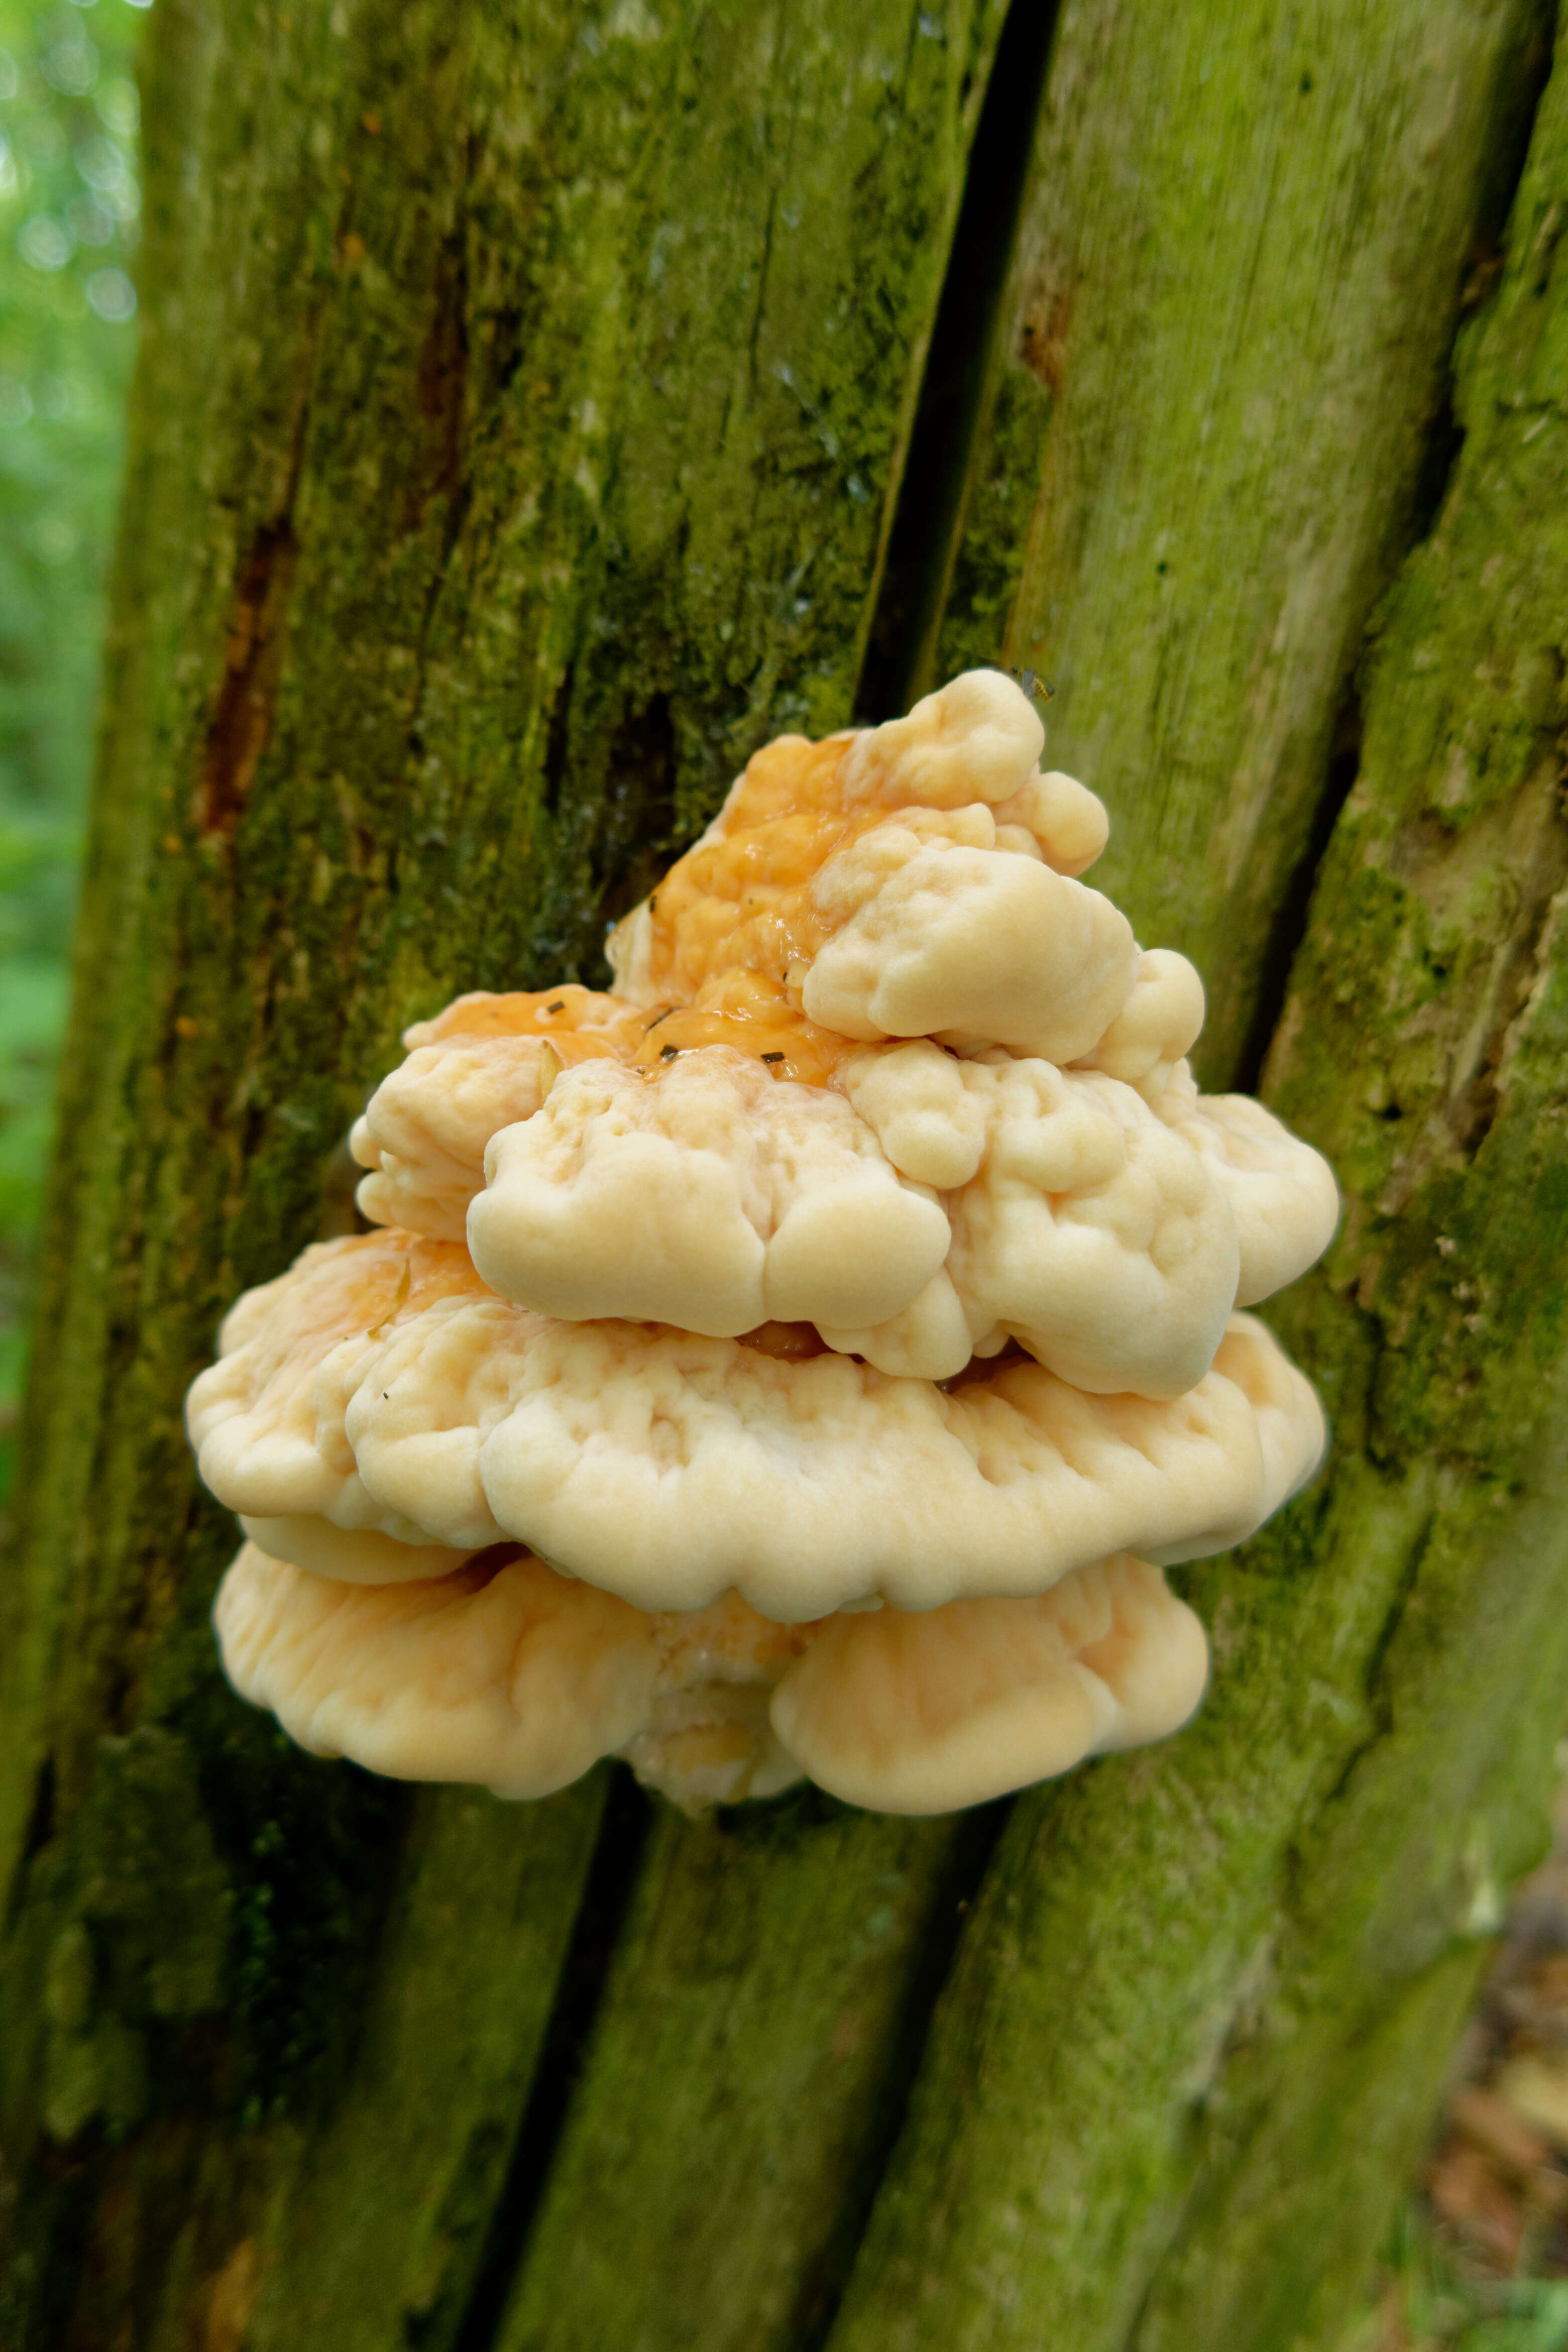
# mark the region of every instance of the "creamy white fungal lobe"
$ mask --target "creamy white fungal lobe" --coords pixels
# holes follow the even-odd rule
[[[1139,954],[1126,919],[1099,894],[998,840],[989,812],[976,808],[969,826],[920,827],[889,819],[833,856],[818,874],[810,898],[827,935],[801,982],[802,1008],[814,1022],[846,1037],[863,1040],[934,1035],[957,1046],[973,1038],[1066,1062],[1091,1052],[1127,1003],[1138,976]]]
[[[465,1554],[510,1538],[643,1609],[707,1609],[731,1589],[767,1617],[794,1622],[878,1600],[921,1611],[957,1598],[1026,1592],[1118,1549],[1168,1562],[1225,1549],[1260,1525],[1315,1466],[1324,1434],[1314,1392],[1254,1318],[1237,1317],[1205,1378],[1172,1403],[1080,1391],[1023,1356],[1003,1357],[952,1388],[889,1375],[839,1352],[779,1357],[742,1342],[610,1318],[574,1323],[531,1314],[471,1286],[400,1310],[367,1337],[331,1344],[311,1293],[334,1283],[350,1251],[383,1277],[391,1234],[321,1246],[271,1318],[193,1388],[188,1420],[203,1475],[263,1547],[323,1575],[362,1580],[320,1528],[376,1532],[415,1550],[434,1544]],[[296,1308],[319,1334],[317,1364],[274,1328]]]
[[[1200,1701],[1208,1665],[1203,1630],[1162,1572],[1250,1534],[1314,1471],[1325,1437],[1315,1393],[1246,1307],[1298,1276],[1332,1238],[1339,1195],[1327,1164],[1255,1101],[1201,1095],[1185,1060],[1203,1023],[1202,982],[1179,953],[1140,948],[1123,915],[1082,878],[1108,837],[1103,805],[1071,777],[1040,770],[1040,716],[1010,678],[972,671],[887,726],[759,751],[709,828],[611,942],[616,989],[468,995],[415,1028],[351,1134],[370,1233],[321,1245],[236,1306],[186,1409],[201,1475],[246,1534],[215,1616],[229,1678],[306,1747],[407,1778],[475,1780],[512,1798],[546,1794],[612,1754],[689,1809],[773,1793],[805,1774],[849,1802],[916,1813],[970,1804],[1176,1727]]]
[[[482,1181],[486,1151],[493,1137],[516,1122],[531,1119],[543,1102],[552,1049],[543,1038],[458,1035],[416,1048],[381,1085],[350,1134],[351,1152],[372,1171],[361,1181],[357,1198],[363,1214],[376,1223],[408,1227],[442,1239],[463,1242],[470,1202]]]
[[[916,1815],[940,1811],[1060,1773],[1085,1757],[1162,1738],[1180,1727],[1198,1706],[1208,1675],[1207,1644],[1201,1622],[1168,1589],[1158,1569],[1120,1554],[1068,1576],[1045,1592],[1021,1599],[955,1602],[934,1612],[835,1617],[780,1682],[771,1705],[774,1734],[809,1776],[847,1802]]]
[[[215,1617],[229,1675],[243,1694],[269,1707],[298,1743],[317,1754],[351,1755],[372,1769],[432,1780],[479,1780],[506,1796],[536,1797],[564,1786],[633,1736],[646,1717],[658,1661],[650,1620],[592,1588],[573,1585],[536,1560],[516,1559],[492,1570],[466,1566],[437,1579],[371,1587],[339,1584],[247,1545],[224,1582]]]
[[[1326,1249],[1339,1222],[1340,1200],[1336,1181],[1325,1160],[1295,1139],[1259,1102],[1243,1096],[1203,1097],[1184,1063],[1155,1106],[1162,1119],[1204,1160],[1225,1189],[1237,1236],[1240,1262],[1237,1304],[1255,1305],[1299,1277]]]
[[[1066,1769],[1084,1757],[1166,1736],[1194,1710],[1207,1677],[1203,1627],[1152,1566],[1121,1556],[1095,1565],[1025,1601],[962,1603],[916,1616],[891,1610],[835,1617],[816,1627],[779,1627],[730,1597],[704,1612],[647,1616],[519,1552],[490,1554],[442,1579],[372,1590],[333,1585],[246,1545],[226,1580],[215,1614],[227,1672],[240,1694],[270,1709],[300,1746],[403,1778],[481,1781],[505,1798],[537,1798],[569,1783],[604,1755],[624,1754],[646,1777],[700,1805],[774,1794],[806,1775],[847,1801],[904,1814],[948,1811]]]
[[[486,1188],[468,1210],[468,1242],[480,1276],[504,1297],[572,1320],[626,1315],[712,1335],[736,1336],[771,1319],[879,1323],[910,1305],[943,1265],[951,1239],[947,1219],[931,1194],[900,1178],[849,1102],[834,1091],[774,1079],[764,1064],[719,1045],[678,1059],[657,1083],[609,1061],[590,1062],[562,1076],[540,1113],[493,1135],[485,1156]]]

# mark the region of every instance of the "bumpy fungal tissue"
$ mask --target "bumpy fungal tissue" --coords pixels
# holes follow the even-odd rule
[[[778,1791],[804,1775],[855,1804],[919,1814],[964,1806],[1175,1729],[1199,1703],[1208,1667],[1204,1631],[1161,1571],[1250,1534],[1313,1472],[1325,1437],[1315,1393],[1247,1307],[1295,1278],[1328,1244],[1339,1202],[1328,1165],[1253,1100],[1201,1095],[1184,1060],[1203,1022],[1202,983],[1181,955],[1140,949],[1123,915],[1080,878],[1108,835],[1100,801],[1067,775],[1039,772],[1044,734],[1032,702],[999,671],[967,673],[891,724],[760,751],[710,828],[613,939],[616,991],[467,995],[416,1028],[352,1133],[368,1233],[320,1244],[234,1307],[187,1409],[202,1475],[246,1531],[215,1611],[228,1678],[308,1748],[409,1779],[475,1781],[518,1799],[553,1791],[612,1753],[688,1809]]]

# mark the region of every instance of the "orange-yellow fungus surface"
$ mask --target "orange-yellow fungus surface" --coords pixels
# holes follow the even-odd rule
[[[845,1059],[863,1047],[814,1024],[791,1006],[782,984],[757,972],[742,969],[719,971],[700,991],[694,1004],[679,1004],[642,1016],[647,1024],[633,1058],[637,1066],[656,1071],[681,1052],[706,1045],[725,1045],[764,1060],[776,1076],[824,1087]]]
[[[358,1330],[378,1330],[396,1318],[415,1315],[447,1297],[487,1295],[463,1245],[393,1228],[378,1230],[308,1248],[291,1273],[243,1296],[225,1328],[222,1345],[229,1350],[243,1345],[263,1322],[268,1323],[279,1364],[316,1360],[322,1351],[323,1334],[335,1339]]]
[[[810,1022],[791,1004],[783,984],[750,969],[722,968],[695,993],[694,1000],[649,1010],[574,983],[535,993],[471,993],[405,1034],[410,1047],[433,1045],[455,1036],[540,1036],[548,1039],[567,1068],[594,1057],[613,1057],[656,1076],[679,1052],[721,1044],[766,1061],[776,1076],[823,1086],[845,1059],[864,1048]]]
[[[436,1044],[453,1036],[541,1035],[548,1037],[567,1065],[597,1055],[630,1055],[640,1037],[647,1017],[639,1009],[608,994],[572,982],[537,992],[474,992],[459,997],[431,1020],[413,1025],[404,1035],[409,1048]]]
[[[851,793],[846,772],[849,753],[867,739],[854,730],[814,741],[800,736],[783,736],[753,755],[726,804],[716,837],[700,842],[671,868],[649,900],[651,982],[672,998],[691,1000],[719,972],[741,967],[783,982],[793,965],[810,961],[833,928],[812,908],[810,886],[826,859],[885,820],[902,795],[876,789],[888,781],[866,762]]]
[[[650,976],[655,985],[675,996],[695,996],[707,982],[727,969],[746,968],[783,982],[792,965],[808,962],[824,943],[831,929],[811,906],[811,886],[826,859],[886,818],[882,810],[856,814],[799,810],[747,826],[732,820],[724,836],[698,845],[672,868],[650,900],[651,939]]]

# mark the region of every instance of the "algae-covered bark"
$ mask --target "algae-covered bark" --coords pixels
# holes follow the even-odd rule
[[[1446,457],[1447,367],[1458,306],[1487,286],[1550,17],[1528,1],[1378,0],[1355,10],[1263,1],[1159,10],[1068,0],[1058,35],[983,430],[968,455],[967,514],[946,603],[912,613],[910,651],[917,678],[998,656],[1037,667],[1053,684],[1051,757],[1092,782],[1118,813],[1103,886],[1153,940],[1187,952],[1207,981],[1210,1013],[1199,1062],[1209,1085],[1228,1078],[1255,1033],[1280,913],[1311,840],[1331,754],[1353,755],[1353,716],[1342,701],[1370,604],[1387,581]]]
[[[251,2246],[252,2283],[245,2343],[256,2352],[289,2352],[311,2336],[350,2352],[402,2343],[412,2329],[428,2343],[452,2341],[468,2305],[546,2036],[605,1785],[605,1775],[509,1820],[482,1791],[421,1794],[379,1941],[353,2063],[328,2114],[276,2126],[275,2193],[235,2245]]]
[[[924,2023],[993,1830],[992,1810],[939,1825],[858,1815],[807,1794],[779,1809],[744,1811],[718,1827],[664,1820],[634,1907],[511,2305],[495,2340],[500,2352],[595,2352],[605,2345],[767,2347],[811,2342],[832,2315]]]
[[[179,1401],[227,1298],[346,1213],[333,1149],[405,1022],[455,991],[595,969],[600,929],[649,856],[704,814],[744,752],[779,723],[844,720],[999,7],[879,0],[849,19],[819,3],[451,6],[375,0],[172,0],[152,27],[145,329],[39,1360],[29,1413],[20,1558],[7,1582],[1,1853],[21,1858],[4,2000],[8,2020],[50,2014],[60,2029],[6,2036],[6,2182],[16,2240],[0,2336],[184,2345],[210,2305],[242,2333],[305,2244],[287,2182],[374,2065],[361,2013],[379,1934],[447,1939],[501,2043],[494,2099],[442,2106],[383,2175],[373,2274],[386,2328],[450,2341],[482,2229],[401,2226],[442,2172],[481,2206],[496,2195],[593,1838],[588,1795],[539,1816],[434,1799],[404,1863],[405,1794],[292,1754],[215,1684],[205,1612],[233,1528],[198,1497],[179,1428]],[[102,1858],[130,1825],[157,1864],[142,1888],[104,1897]],[[458,1850],[501,1906],[482,1933],[437,1885]],[[159,1913],[171,1948],[161,1973],[143,1959]],[[162,1742],[138,1778],[116,1742]],[[532,1886],[520,1921],[500,1898],[506,1884]]]
[[[1503,286],[1458,352],[1458,415],[1467,437],[1441,516],[1384,607],[1366,667],[1364,755],[1321,870],[1268,1075],[1270,1097],[1335,1159],[1349,1194],[1342,1234],[1323,1267],[1270,1316],[1322,1381],[1338,1439],[1330,1477],[1241,1556],[1190,1579],[1215,1633],[1216,1684],[1205,1717],[1177,1743],[1017,1806],[955,1974],[833,2347],[1034,2346],[1042,2315],[1082,2352],[1332,2346],[1424,2127],[1506,1885],[1535,1847],[1568,1670],[1564,1278],[1568,1272],[1568,820],[1563,813],[1568,449],[1568,67],[1558,68],[1514,214]]]
[[[1318,38],[1313,57],[1358,93],[1354,124],[1300,107],[1290,37],[1261,12],[1244,40],[1228,8],[1164,12],[1135,5],[1064,10],[1051,60],[1029,242],[1046,197],[1083,237],[1112,242],[1128,220],[1163,223],[1131,237],[1079,320],[1079,358],[1098,395],[1061,410],[1055,431],[1097,526],[1113,540],[1079,585],[1091,615],[1122,613],[1131,639],[1116,714],[1127,741],[1157,733],[1163,722],[1138,614],[1151,542],[1120,516],[1121,478],[1103,455],[1134,413],[1169,477],[1172,505],[1158,526],[1203,546],[1218,512],[1239,535],[1226,592],[1225,541],[1204,550],[1215,576],[1187,576],[1172,592],[1206,707],[1226,724],[1152,773],[1115,757],[1079,768],[1111,801],[1114,850],[1146,942],[1207,941],[1214,995],[1258,989],[1256,940],[1235,922],[1230,875],[1209,860],[1184,866],[1179,914],[1159,881],[1173,803],[1194,834],[1220,820],[1236,789],[1225,763],[1249,719],[1234,667],[1237,633],[1256,625],[1260,572],[1300,602],[1299,624],[1277,667],[1318,733],[1257,820],[1244,885],[1270,910],[1289,895],[1310,803],[1333,789],[1327,740],[1340,677],[1324,673],[1324,643],[1341,667],[1410,523],[1410,474],[1419,467],[1478,221],[1501,228],[1499,176],[1517,168],[1521,129],[1542,70],[1532,12],[1450,10],[1440,39],[1412,43],[1413,11],[1402,4]],[[848,2148],[840,2110],[812,2072],[835,2034],[850,1955],[824,1926],[844,1902],[832,1874],[849,1867],[864,1890],[921,1856],[929,1874],[950,1853],[948,1825],[864,1822],[841,1844],[816,1833],[737,1841],[726,1860],[729,1904],[759,1912],[787,1875],[795,1895],[747,1971],[726,1970],[721,2000],[750,2019],[745,2038],[669,2034],[674,1927],[630,1940],[618,1965],[614,2003],[589,2056],[522,2275],[504,2352],[563,2352],[617,2333],[652,2351],[751,2352],[812,2340],[806,2314],[839,2286],[853,2242],[828,2230],[830,2205],[810,2184],[809,2149],[834,2179]],[[1171,2116],[1150,2082],[1143,2113],[1117,2108],[1082,2231],[1084,2275],[1112,2294],[1126,2268],[1120,2231],[1142,2227],[1141,2137],[1163,2149]],[[1217,1915],[1252,1906],[1303,1788],[1289,1741],[1258,1753],[1227,1817],[1234,1846],[1216,1853]],[[1022,1871],[1044,1888],[1060,1882],[1064,1922],[1110,1871],[1181,1883],[1193,1868],[1184,1814],[1158,1808],[1129,1827],[1131,1853],[1094,1848],[1069,1885],[1061,1855],[1031,1843]],[[1320,518],[1318,570],[1287,578],[1254,502],[1258,486],[1309,505],[1328,455],[1301,427],[1331,398],[1368,424],[1339,449],[1339,497]],[[1056,1956],[1065,1980],[1122,1972],[1099,2059],[1131,2067],[1145,2046],[1142,1944],[1113,1966],[1107,1951]],[[1184,179],[1184,156],[1226,125],[1230,215],[1258,209],[1246,289],[1234,286],[1237,252]],[[1168,1922],[1168,1999],[1202,2013],[1226,1998],[1213,1916],[1194,1916],[1188,1936]],[[1273,382],[1282,349],[1311,350],[1314,333],[1331,349],[1275,384],[1279,428],[1265,452],[1232,428],[1236,381]],[[688,1839],[664,1885],[669,1922],[705,1917],[714,1859],[705,1841]],[[1013,2063],[1010,2095],[1054,2138],[1039,2019],[1032,2013]],[[880,1979],[892,2000],[935,1923],[919,1905],[893,1917]],[[984,658],[1026,641],[1004,612],[953,644],[950,659]],[[1232,311],[1224,364],[1192,371],[1207,293]],[[699,2213],[725,2250],[700,2313],[689,2302]],[[1047,714],[1050,761],[1071,761],[1073,700],[1066,670]],[[1318,250],[1315,226],[1339,207],[1360,273],[1347,296],[1342,252]],[[931,2126],[940,2138],[963,2104],[960,2075],[942,2074]],[[887,2111],[868,2102],[856,2120],[865,2166],[875,2163]],[[911,478],[898,537],[907,542],[909,502],[942,523],[939,484]],[[1353,201],[1342,190],[1346,157],[1372,124],[1376,135]],[[1244,1658],[1268,1685],[1277,1671],[1267,1622]],[[1158,2061],[1191,2063],[1163,2016],[1151,2030]],[[786,2140],[789,2162],[737,2160],[753,2130],[769,2158]],[[726,2284],[751,2264],[758,2299],[749,2309]],[[775,2113],[770,2084],[816,2084]],[[1097,649],[1108,680],[1119,675],[1121,638]],[[891,2322],[894,2300],[878,2303],[867,2339]],[[995,2135],[994,2161],[1005,2170],[1011,2122]],[[793,2262],[794,2305],[774,2284]]]
[[[1502,286],[1460,354],[1465,448],[1436,530],[1403,573],[1366,674],[1365,760],[1330,848],[1269,1077],[1279,1105],[1340,1160],[1353,1202],[1335,1258],[1280,1322],[1328,1389],[1341,1446],[1333,1476],[1244,1556],[1187,1575],[1216,1637],[1210,1708],[1172,1748],[1079,1775],[976,1822],[888,1823],[799,1796],[731,1823],[654,1822],[602,1777],[537,1809],[399,1790],[298,1755],[217,1682],[204,1615],[232,1529],[195,1495],[176,1412],[225,1299],[346,1215],[336,1140],[405,1021],[456,989],[593,971],[598,930],[767,732],[842,723],[858,688],[904,465],[968,353],[924,352],[1003,10],[998,3],[510,5],[171,0],[155,18],[144,351],[20,1566],[7,1592],[5,1851],[21,1853],[5,1957],[0,2341],[43,2346],[698,2351],[1056,2342],[1079,2352],[1324,2346],[1414,2139],[1505,1879],[1524,1855],[1564,1667],[1549,1444],[1563,1209],[1552,956],[1563,592],[1553,279],[1560,100],[1544,115]],[[1050,750],[1112,802],[1119,888],[1146,939],[1207,957],[1222,1072],[1277,1002],[1300,871],[1355,760],[1344,690],[1370,615],[1453,454],[1442,398],[1456,317],[1493,294],[1491,249],[1545,62],[1532,0],[1296,13],[1071,0],[1056,28],[1027,207],[986,411],[904,497],[876,658],[1038,657],[1056,675]],[[942,616],[956,477],[968,513]],[[1004,68],[1041,41],[1016,20]]]

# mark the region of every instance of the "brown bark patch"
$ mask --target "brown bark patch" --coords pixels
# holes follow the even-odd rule
[[[202,2352],[241,2352],[261,2285],[262,2263],[255,2239],[247,2237],[238,2242],[208,2288],[205,2323],[201,2336]]]
[[[298,541],[287,519],[258,529],[239,575],[229,614],[225,671],[205,742],[200,820],[204,833],[231,835],[247,803],[254,775],[271,734],[288,603],[299,552]]]
[[[424,425],[425,448],[409,483],[408,529],[418,530],[431,498],[444,499],[455,511],[460,507],[464,472],[464,434],[469,352],[468,322],[468,295],[466,242],[460,226],[443,240],[437,257],[429,322],[419,358],[415,398]]]
[[[1059,395],[1065,378],[1068,335],[1073,310],[1073,289],[1069,286],[1037,288],[1025,306],[1018,327],[1017,355],[1021,362],[1053,397]]]

